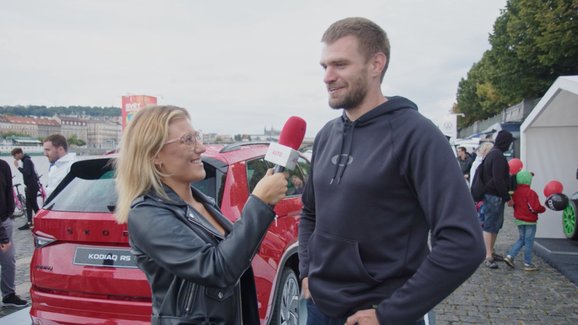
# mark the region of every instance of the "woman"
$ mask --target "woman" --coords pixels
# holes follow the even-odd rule
[[[472,164],[470,169],[469,171],[470,177],[470,181],[467,185],[471,187],[471,181],[473,181],[476,171],[477,167],[480,165],[487,154],[493,147],[494,145],[492,142],[488,141],[483,141],[485,142],[481,142],[476,152],[476,157]]]
[[[199,135],[191,125],[189,116],[185,109],[171,106],[151,106],[138,112],[123,134],[117,166],[117,190],[119,195],[116,213],[118,223],[128,223],[129,241],[138,266],[146,275],[152,291],[152,324],[259,324],[254,280],[250,264],[275,214],[271,206],[284,197],[287,190],[287,182],[284,173],[272,174],[271,169],[256,186],[246,204],[240,219],[233,226],[220,212],[214,200],[189,185],[205,178],[205,171],[200,158],[205,149]]]

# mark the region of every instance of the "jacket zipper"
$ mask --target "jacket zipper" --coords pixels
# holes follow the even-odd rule
[[[186,217],[187,219],[188,220],[194,224],[200,227],[211,235],[215,238],[222,240],[224,240],[224,237],[220,234],[207,227],[200,222],[195,219],[195,217],[191,216],[189,213],[189,208],[187,207]]]
[[[193,284],[189,282],[187,282],[187,287],[185,291],[186,295],[185,302],[185,310],[187,314],[190,312],[192,306],[193,296]]]

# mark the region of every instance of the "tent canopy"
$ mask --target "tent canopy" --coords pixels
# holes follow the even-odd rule
[[[538,194],[543,205],[546,199],[543,192],[544,187],[549,181],[554,180],[560,181],[564,187],[563,193],[570,197],[574,192],[578,191],[578,181],[576,177],[576,170],[578,166],[578,76],[569,76],[567,77],[559,77],[553,84],[524,121],[520,128],[521,144],[521,159],[524,164],[524,169],[534,172],[535,176],[533,180],[532,187]],[[536,237],[549,238],[565,238],[562,228],[562,212],[548,210],[539,217]]]

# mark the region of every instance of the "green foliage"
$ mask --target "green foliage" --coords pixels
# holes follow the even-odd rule
[[[76,146],[85,146],[86,144],[87,143],[83,140],[78,138],[76,134],[72,134],[67,140],[68,144]]]
[[[541,97],[559,76],[578,74],[578,0],[509,0],[506,7],[495,22],[493,32],[489,38],[491,49],[485,53],[481,61],[473,65],[466,79],[462,79],[458,85],[457,102],[453,110],[457,113],[465,113],[466,117],[460,121],[460,127],[470,124],[479,119],[487,118],[524,99]]]
[[[51,117],[55,115],[81,116],[102,117],[112,117],[121,115],[121,109],[117,107],[98,107],[76,106],[70,106],[66,107],[62,106],[55,106],[51,107],[30,105],[28,106],[22,106],[0,106],[0,114],[6,115],[25,116],[47,117]]]

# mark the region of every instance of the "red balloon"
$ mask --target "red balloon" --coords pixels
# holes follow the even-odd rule
[[[556,180],[552,180],[545,185],[544,190],[544,194],[547,198],[554,194],[562,193],[563,191],[563,187],[562,183]]]
[[[518,173],[523,167],[523,164],[521,160],[517,158],[513,158],[508,162],[509,166],[509,171],[510,175],[514,175]]]

